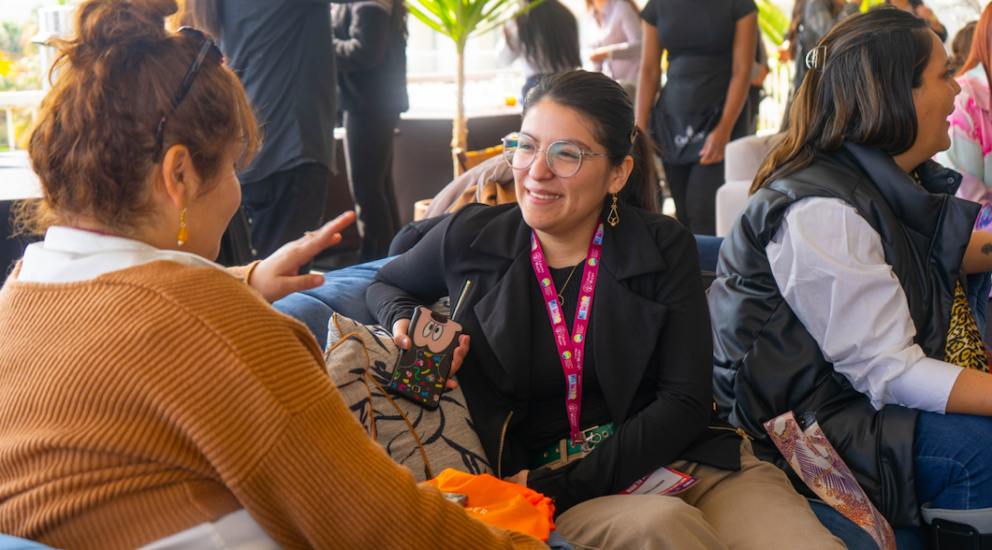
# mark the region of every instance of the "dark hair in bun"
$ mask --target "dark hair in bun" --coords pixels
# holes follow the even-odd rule
[[[124,232],[141,224],[141,218],[151,212],[148,191],[154,166],[153,152],[157,125],[164,114],[170,115],[164,134],[163,151],[180,143],[189,149],[195,169],[203,179],[201,193],[211,190],[225,155],[234,147],[245,148],[240,166],[247,165],[261,144],[255,115],[237,77],[227,67],[205,60],[186,98],[173,111],[171,100],[200,48],[194,39],[165,31],[165,19],[179,10],[175,0],[86,0],[75,9],[75,37],[55,43],[61,52],[50,75],[54,85],[42,102],[38,122],[30,138],[29,151],[34,169],[42,183],[44,196],[41,204],[23,209],[18,221],[29,230],[39,232],[53,224],[70,222],[77,216],[86,216],[107,228]]]

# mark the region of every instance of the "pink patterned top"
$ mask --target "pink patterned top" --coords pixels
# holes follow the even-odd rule
[[[992,230],[992,120],[990,116],[990,95],[988,81],[983,66],[979,65],[957,79],[962,91],[955,99],[955,111],[949,116],[951,144],[949,149],[936,155],[938,162],[961,173],[964,178],[956,196],[984,204],[975,226],[976,230]]]

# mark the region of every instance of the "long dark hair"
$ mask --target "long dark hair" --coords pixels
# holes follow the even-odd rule
[[[186,0],[193,15],[194,25],[198,28],[203,30],[216,38],[221,39],[221,30],[220,26],[221,10],[219,0]]]
[[[544,0],[543,2],[515,19],[523,56],[533,65],[548,65],[556,71],[565,71],[581,66],[581,62],[577,20],[568,8],[556,0]],[[536,0],[527,0],[528,5]]]
[[[636,128],[633,102],[622,86],[602,73],[573,70],[544,77],[527,95],[523,112],[524,117],[528,110],[542,101],[550,101],[573,110],[591,124],[595,140],[604,147],[613,166],[621,164],[626,156],[632,156],[634,161],[633,169],[619,195],[619,200],[625,204],[659,213],[657,201],[657,179],[654,167],[654,153],[652,142]],[[605,202],[612,202],[611,197],[606,197]]]
[[[758,172],[751,187],[752,193],[776,179],[793,174],[812,163],[818,152],[838,150],[845,141],[879,148],[892,157],[910,149],[917,139],[918,127],[912,89],[922,86],[922,77],[931,55],[933,33],[925,21],[896,8],[882,8],[868,13],[849,17],[829,31],[816,48],[821,60],[806,75],[797,93],[789,114],[791,121],[784,140],[767,157]]]

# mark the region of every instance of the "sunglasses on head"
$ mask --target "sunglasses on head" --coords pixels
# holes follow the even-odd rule
[[[183,78],[171,101],[171,108],[168,113],[164,113],[157,127],[153,158],[153,162],[157,162],[162,151],[164,136],[164,129],[169,116],[186,96],[191,88],[193,82],[199,71],[204,60],[209,57],[220,65],[224,64],[224,56],[212,38],[207,34],[197,29],[190,27],[182,27],[175,33],[195,41],[199,47],[199,52]]]

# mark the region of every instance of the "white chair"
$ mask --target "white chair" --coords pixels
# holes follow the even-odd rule
[[[748,192],[755,176],[762,162],[767,155],[783,138],[782,133],[766,136],[748,136],[728,143],[725,154],[725,182],[716,192],[716,236],[725,237],[739,216],[749,196]]]

